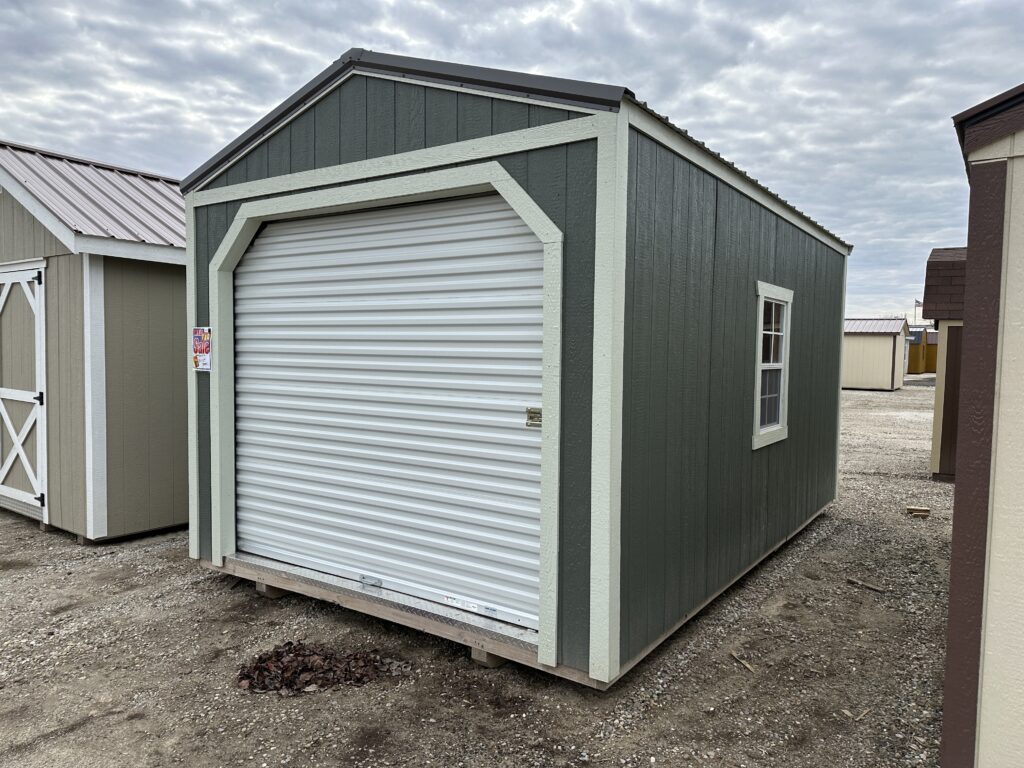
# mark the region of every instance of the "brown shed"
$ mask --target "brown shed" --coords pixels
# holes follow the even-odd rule
[[[963,328],[959,418],[943,722],[942,765],[946,768],[1020,765],[1024,747],[1024,664],[1024,571],[1020,568],[1024,543],[1019,482],[1024,473],[1024,333],[1024,83],[953,117],[971,186],[963,300]],[[952,312],[952,302],[944,302],[943,311]]]
[[[930,469],[935,479],[952,480],[955,475],[959,410],[960,374],[965,291],[967,247],[952,248],[936,248],[930,254],[927,265],[924,297],[923,316],[936,322],[936,330],[927,334],[938,337],[934,368],[936,377],[932,448]]]

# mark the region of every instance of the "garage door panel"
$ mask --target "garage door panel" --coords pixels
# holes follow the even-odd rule
[[[526,408],[542,404],[543,246],[500,197],[484,197],[266,225],[235,271],[236,481],[238,549],[350,578],[379,581],[383,586],[536,629],[538,602],[541,430],[525,427]]]

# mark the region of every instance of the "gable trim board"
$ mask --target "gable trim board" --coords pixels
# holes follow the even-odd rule
[[[83,269],[83,313],[85,428],[85,470],[86,538],[93,540],[107,537],[107,423],[105,319],[103,256],[85,254]]]
[[[591,259],[592,304],[573,305],[573,282],[563,279],[562,326],[585,305],[591,329],[582,350],[577,338],[562,343],[557,363],[561,368],[561,473],[545,466],[546,473],[559,474],[562,493],[546,523],[559,541],[558,558],[549,553],[546,566],[556,585],[548,602],[534,665],[603,688],[637,660],[621,647],[623,593],[621,568],[624,354],[626,341],[628,204],[631,137],[638,126],[654,134],[667,149],[779,219],[817,245],[806,252],[812,273],[819,254],[832,253],[842,258],[830,266],[829,312],[845,292],[839,285],[849,247],[716,156],[649,115],[644,109],[626,102],[615,108],[535,127],[249,181],[241,173],[223,186],[204,187],[205,179],[243,161],[241,153],[203,167],[186,182],[194,185],[186,194],[189,251],[187,261],[189,318],[192,325],[215,325],[213,373],[189,376],[189,406],[191,555],[225,571],[240,567],[237,553],[232,556],[233,516],[228,513],[234,468],[228,435],[233,428],[230,285],[223,267],[237,260],[262,221],[490,191],[503,182],[542,210],[555,227],[564,232],[563,219],[577,217],[570,187],[548,190],[525,185],[529,173],[545,171],[548,161],[593,146],[594,209],[563,244],[565,270],[578,269],[573,259]],[[581,369],[587,377],[586,496],[579,492],[584,475],[567,474],[566,462],[578,460],[578,452],[567,449],[564,418],[579,390],[567,399],[568,376],[579,378]],[[572,568],[584,568],[585,609],[568,619],[563,612],[580,594],[573,591],[565,604],[566,578],[578,579],[561,557],[576,538],[586,544],[586,557],[572,560]],[[557,513],[579,515],[578,507],[566,498],[587,499],[585,531],[560,527]],[[583,652],[557,633],[571,630],[584,642]],[[577,365],[585,354],[588,366],[573,372],[567,361]],[[827,301],[808,297],[808,310]],[[548,354],[548,319],[545,315],[545,359]],[[358,75],[371,80],[378,75],[359,69]],[[251,148],[269,133],[249,138]],[[548,192],[552,195],[542,204],[536,196]],[[550,415],[545,382],[545,418]],[[556,627],[545,637],[543,627]],[[745,444],[749,451],[749,419]]]

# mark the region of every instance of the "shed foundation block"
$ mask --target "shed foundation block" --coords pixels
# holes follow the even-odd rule
[[[255,585],[255,590],[258,595],[266,599],[275,600],[279,599],[289,594],[289,591],[261,582],[257,582]]]
[[[475,647],[470,647],[470,653],[472,661],[478,665],[487,668],[497,668],[505,664],[507,660],[504,658]]]

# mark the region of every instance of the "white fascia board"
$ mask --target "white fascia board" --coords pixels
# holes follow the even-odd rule
[[[83,235],[76,235],[75,240],[75,252],[152,262],[184,266],[186,262],[185,255],[185,248],[175,246],[126,241],[117,239]]]
[[[0,186],[23,207],[45,228],[72,253],[78,252],[75,246],[75,233],[34,196],[28,189],[4,168],[0,166]]]
[[[852,250],[852,246],[843,243],[816,223],[792,209],[771,193],[694,141],[686,137],[639,106],[625,99],[622,110],[627,114],[630,125],[692,163],[728,184],[743,194],[839,253],[847,257]]]
[[[103,255],[83,254],[84,367],[86,495],[86,537],[92,540],[107,537],[107,467],[106,414],[104,268]]]
[[[195,192],[194,205],[200,206],[335,185],[387,176],[405,174],[435,167],[485,161],[499,156],[596,138],[601,121],[607,115],[603,113],[505,133],[360,161]]]

